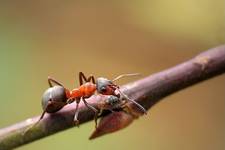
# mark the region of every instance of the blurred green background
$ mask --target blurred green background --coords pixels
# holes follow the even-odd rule
[[[14,1],[7,1],[1,0],[0,5],[0,103],[0,127],[4,127],[41,113],[40,99],[43,92],[47,87],[47,75],[52,76],[71,88],[78,86],[78,72],[82,71],[87,74],[93,74],[97,76],[103,76],[111,79],[119,74],[139,72],[146,76],[178,64],[207,49],[225,43],[225,0],[219,0],[172,0],[168,1],[158,0],[145,0],[83,1],[75,0],[59,1],[48,0],[30,1],[26,0]],[[90,142],[88,138],[94,128],[94,123],[92,122],[83,125],[78,128],[73,128],[68,130],[40,140],[19,148],[17,150],[28,150],[51,149],[57,150],[68,149],[87,149],[94,150],[105,149],[110,150],[123,149],[134,150],[138,149],[145,150],[213,150],[225,150],[225,76],[221,75],[170,96],[153,107],[146,116],[142,117],[127,128],[120,132],[108,135]],[[130,78],[119,82],[120,85],[136,79]]]

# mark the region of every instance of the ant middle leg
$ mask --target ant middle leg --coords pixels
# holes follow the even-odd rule
[[[96,84],[95,79],[93,75],[90,75],[87,80],[89,82],[91,82],[92,79],[92,83],[95,84],[95,82]]]

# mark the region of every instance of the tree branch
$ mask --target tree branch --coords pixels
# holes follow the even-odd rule
[[[157,73],[145,78],[129,84],[122,87],[121,90],[128,95],[141,104],[147,109],[151,108],[154,104],[158,102],[163,98],[175,92],[197,83],[225,72],[225,45],[218,47],[214,48],[200,54],[192,59],[167,70]],[[35,123],[39,117],[39,116],[31,118],[21,122],[5,128],[0,129],[0,150],[11,149],[20,146],[50,135],[68,128],[73,127],[73,117],[75,108],[75,104],[65,106],[61,111],[50,115],[47,113],[41,122],[32,128],[25,135],[24,133],[27,129]],[[80,109],[80,115],[78,119],[80,120],[80,124],[84,123],[88,121],[93,120],[94,115],[92,111],[87,109],[82,103]],[[97,103],[101,100],[100,96],[96,95],[87,100],[94,106],[97,106]]]

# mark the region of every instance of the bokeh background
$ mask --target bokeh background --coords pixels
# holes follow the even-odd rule
[[[141,0],[89,1],[73,0],[59,1],[48,0],[30,1],[26,0],[14,1],[7,1],[1,0],[0,5],[0,111],[0,127],[4,127],[41,113],[40,99],[43,91],[48,87],[47,80],[48,75],[52,76],[71,88],[78,86],[78,72],[82,71],[86,74],[93,74],[98,77],[103,76],[111,79],[119,74],[126,73],[140,72],[145,76],[155,73],[180,63],[205,50],[225,43],[225,0],[172,0],[168,1],[158,0]],[[134,150],[138,149],[147,150],[214,150],[225,150],[225,76],[221,75],[170,96],[153,107],[146,116],[142,117],[127,128],[119,132],[89,142],[88,137],[94,129],[93,122],[61,132],[19,148],[17,150],[28,150],[51,149],[57,150],[68,149],[85,149],[96,150],[103,149],[112,150],[123,149]],[[119,84],[123,84],[138,78],[120,80]]]

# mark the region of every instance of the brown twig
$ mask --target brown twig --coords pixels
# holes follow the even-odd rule
[[[157,73],[145,78],[129,84],[122,87],[122,91],[144,106],[147,110],[148,109],[163,98],[168,95],[192,85],[225,72],[225,46],[221,46],[209,50],[200,54],[192,59],[167,70]],[[47,114],[41,122],[24,134],[24,131],[36,122],[39,117],[34,117],[21,122],[11,126],[4,128],[0,130],[0,149],[2,150],[14,148],[50,135],[60,131],[64,130],[73,126],[73,121],[72,123],[75,107],[74,103],[67,106],[60,111],[56,113],[51,115]],[[79,119],[81,124],[88,121],[92,120],[94,116],[93,112],[82,105],[81,104],[80,109],[81,109]],[[96,106],[101,97],[97,96],[94,96],[87,100],[93,105]]]

